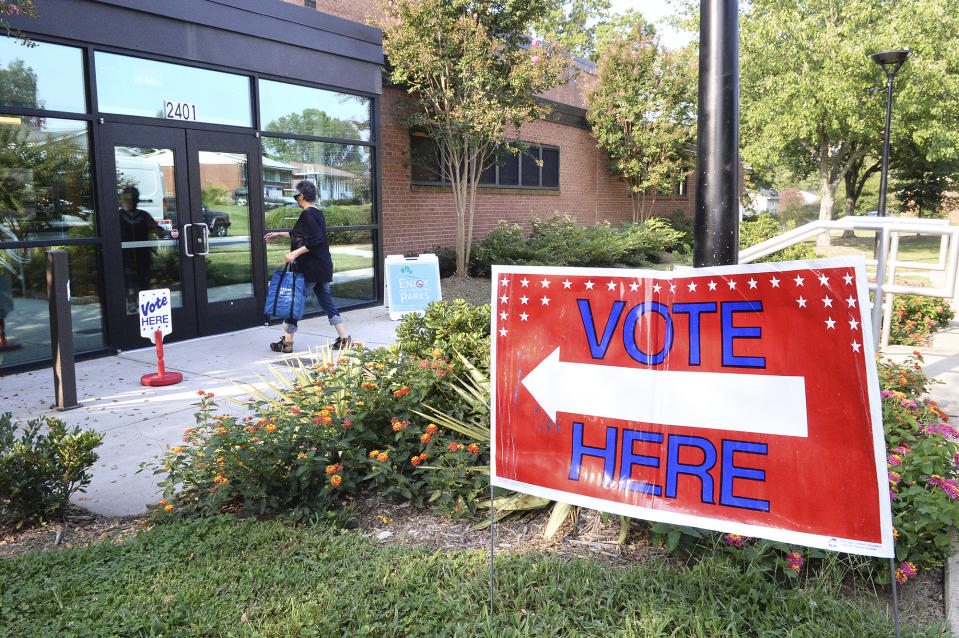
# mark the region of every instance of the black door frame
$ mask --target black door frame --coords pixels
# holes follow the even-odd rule
[[[265,292],[265,244],[254,239],[264,234],[263,202],[258,198],[248,198],[253,298],[207,304],[206,285],[206,262],[199,253],[206,247],[197,224],[202,224],[199,150],[241,153],[247,155],[247,186],[250,192],[261,192],[261,165],[259,141],[254,133],[218,132],[160,125],[102,121],[97,157],[100,211],[117,211],[114,147],[118,145],[171,148],[174,154],[174,178],[177,197],[177,228],[180,234],[179,253],[182,307],[173,309],[173,333],[166,339],[176,341],[258,325],[261,321]],[[126,314],[124,272],[119,224],[109,222],[109,212],[101,221],[108,342],[115,349],[130,349],[147,346],[147,342],[141,337],[136,319]],[[195,224],[190,232],[185,232],[184,224]],[[192,258],[184,250],[188,243]]]

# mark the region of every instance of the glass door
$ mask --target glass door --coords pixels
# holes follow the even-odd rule
[[[111,341],[121,348],[141,347],[150,343],[140,336],[137,302],[139,290],[170,288],[174,331],[165,340],[180,340],[252,326],[261,320],[263,268],[254,267],[262,242],[252,243],[251,236],[262,236],[262,217],[251,216],[251,205],[259,208],[259,201],[250,201],[250,175],[257,179],[259,169],[249,163],[258,160],[257,141],[251,136],[162,127],[111,124],[103,127],[101,209],[117,211],[103,222],[107,299]]]
[[[261,208],[259,198],[250,198],[249,193],[260,193],[260,185],[250,188],[250,176],[259,182],[259,167],[250,164],[258,160],[258,145],[255,137],[204,131],[187,131],[187,139],[193,232],[201,241],[201,259],[195,260],[198,334],[214,334],[254,325],[262,321],[264,286],[262,267],[255,267],[254,262],[261,263],[262,257],[255,254],[263,249],[263,233],[262,214],[251,215],[252,207]]]

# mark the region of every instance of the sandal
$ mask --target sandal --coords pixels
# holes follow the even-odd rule
[[[293,344],[285,342],[285,337],[281,337],[281,339],[276,342],[271,342],[269,345],[271,350],[275,352],[289,353],[293,353]]]
[[[348,337],[338,337],[331,347],[333,350],[337,350],[346,348],[352,345],[352,341],[351,337],[347,336]]]

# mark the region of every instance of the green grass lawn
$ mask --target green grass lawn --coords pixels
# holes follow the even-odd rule
[[[682,571],[649,560],[611,568],[607,563],[530,554],[497,554],[495,616],[489,617],[489,564],[485,553],[384,547],[351,532],[330,532],[318,527],[289,527],[276,522],[243,522],[225,518],[162,525],[119,544],[103,542],[83,548],[35,553],[0,561],[0,634],[7,636],[331,636],[432,636],[665,637],[689,638],[761,636],[827,638],[892,635],[892,620],[840,597],[837,585],[811,580],[794,585],[779,585],[714,558]],[[903,627],[903,636],[946,637],[944,627]]]

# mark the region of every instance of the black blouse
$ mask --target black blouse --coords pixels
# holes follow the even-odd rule
[[[325,218],[322,212],[317,207],[309,207],[302,211],[290,235],[292,251],[304,246],[309,250],[296,259],[296,271],[303,274],[308,282],[316,282],[327,283],[332,281],[333,275],[333,265],[328,243]]]

